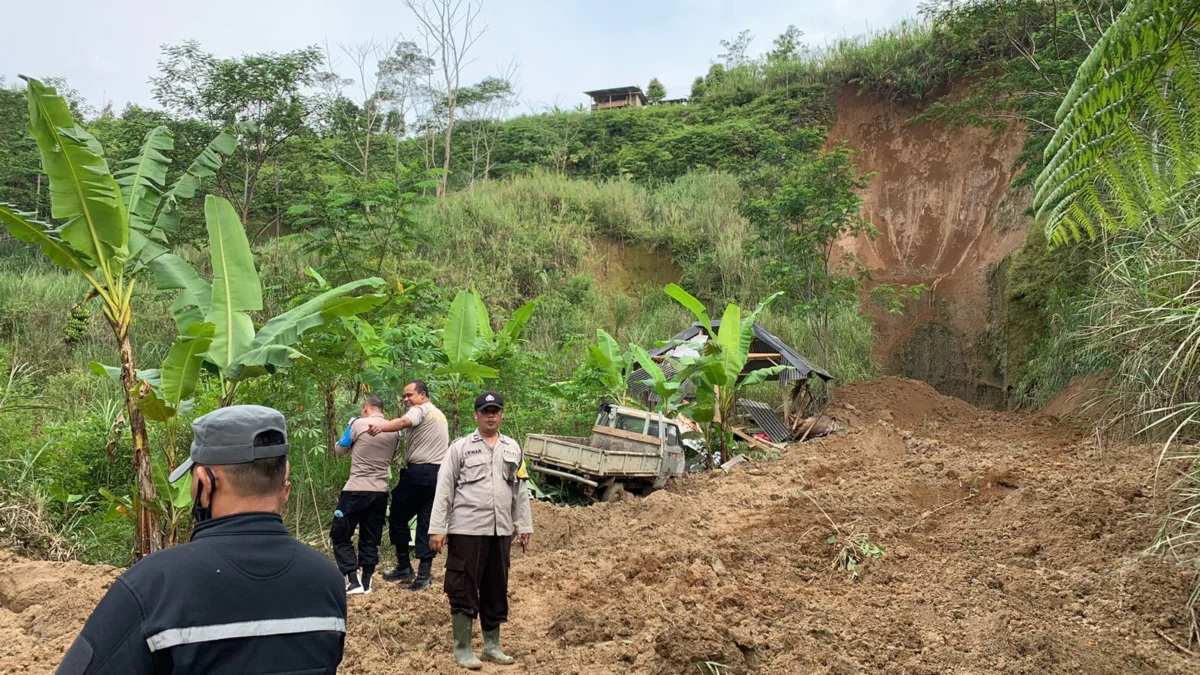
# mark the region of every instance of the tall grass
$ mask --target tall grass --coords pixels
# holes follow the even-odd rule
[[[1107,370],[1112,372],[1107,410],[1117,411],[1108,418],[1107,426],[1163,444],[1157,474],[1160,485],[1174,500],[1163,521],[1157,547],[1194,568],[1200,580],[1200,429],[1200,181],[1193,181],[1175,202],[1175,207],[1166,218],[1149,219],[1133,229],[1103,235],[1097,271],[1087,297],[1055,332],[1045,358],[1074,362],[1076,369]],[[1195,631],[1200,631],[1200,583],[1191,600]]]

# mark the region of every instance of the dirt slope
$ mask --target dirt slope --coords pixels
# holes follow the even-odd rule
[[[1200,662],[1167,643],[1186,644],[1188,575],[1142,553],[1151,536],[1140,514],[1152,510],[1150,449],[1097,447],[1051,419],[980,411],[915,381],[886,378],[840,390],[837,413],[851,428],[732,473],[689,477],[650,497],[582,508],[535,507],[535,549],[514,555],[511,622],[505,629],[506,643],[521,662],[514,668],[487,667],[484,672],[569,673],[976,673],[981,672],[1200,673]],[[118,569],[67,563],[28,562],[0,557],[0,673],[49,673]],[[451,673],[448,618],[444,598],[438,591],[415,595],[387,585],[371,596],[351,598],[350,635],[342,673],[361,675],[395,672]],[[839,547],[828,542],[835,528],[844,534],[864,533],[886,553],[866,562],[856,583],[845,570],[831,568]]]
[[[1029,220],[1021,214],[1026,205],[1008,189],[1025,135],[1017,124],[1000,134],[978,128],[949,129],[940,124],[906,122],[920,110],[858,92],[857,87],[848,87],[837,102],[836,121],[829,134],[830,145],[844,143],[855,151],[858,170],[875,173],[863,196],[863,216],[880,231],[874,242],[864,236],[840,242],[844,250],[851,252],[875,274],[874,284],[925,284],[932,292],[902,317],[876,311],[877,354],[892,372],[932,383],[939,391],[975,402],[998,406],[1003,402],[1004,382],[993,357],[977,349],[989,324],[989,271],[1007,255],[1022,246]]]

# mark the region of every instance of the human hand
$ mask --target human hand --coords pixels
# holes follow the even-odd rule
[[[380,429],[377,425],[371,424],[368,428],[367,433],[371,436],[375,436],[380,433]]]
[[[429,536],[429,543],[430,549],[436,553],[441,553],[446,545],[447,536],[443,534],[431,534]]]
[[[523,551],[527,550],[531,535],[528,533],[521,533],[516,536],[516,541],[521,547]]]

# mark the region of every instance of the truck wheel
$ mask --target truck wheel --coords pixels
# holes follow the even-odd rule
[[[611,485],[601,487],[598,494],[600,502],[612,502],[619,501],[625,494],[625,490],[623,484],[619,483],[615,483]]]

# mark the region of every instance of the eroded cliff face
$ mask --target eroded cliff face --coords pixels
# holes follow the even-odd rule
[[[854,254],[874,275],[867,289],[882,284],[926,285],[930,290],[920,301],[910,302],[903,316],[890,315],[878,307],[870,310],[875,319],[877,356],[888,372],[926,381],[940,391],[982,405],[1003,407],[1006,395],[1000,325],[1003,308],[990,280],[1004,257],[1021,247],[1030,220],[1023,213],[1028,199],[1009,190],[1015,174],[1013,165],[1025,137],[1017,124],[998,134],[982,128],[949,129],[940,124],[906,124],[919,110],[860,93],[853,86],[843,92],[836,107],[837,119],[829,134],[829,145],[844,143],[856,152],[859,171],[875,173],[863,196],[863,216],[879,230],[873,241],[863,236],[840,241],[843,250]]]

